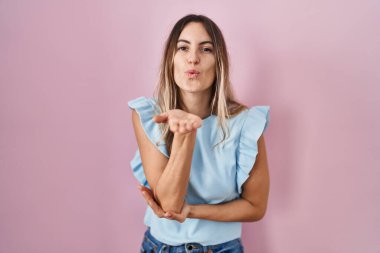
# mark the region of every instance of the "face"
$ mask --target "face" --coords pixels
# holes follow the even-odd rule
[[[213,83],[215,78],[215,60],[213,44],[210,37],[204,27],[202,23],[189,22],[182,31],[177,42],[176,52],[174,58],[174,78],[176,83],[180,88],[182,92],[189,92],[194,93],[207,91]]]

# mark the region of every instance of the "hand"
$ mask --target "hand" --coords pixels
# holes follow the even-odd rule
[[[174,133],[178,132],[183,134],[186,133],[190,132],[202,126],[202,119],[198,116],[178,109],[174,109],[160,114],[153,117],[153,121],[157,123],[168,123],[169,125],[170,130]]]
[[[150,189],[144,186],[140,185],[138,187],[142,193],[144,198],[147,203],[152,209],[156,215],[160,218],[164,218],[172,220],[176,220],[181,223],[185,221],[188,216],[190,212],[191,206],[184,202],[184,204],[181,210],[181,213],[176,213],[171,211],[165,212],[158,204],[154,198],[153,193]]]

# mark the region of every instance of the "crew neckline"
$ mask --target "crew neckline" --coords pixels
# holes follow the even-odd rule
[[[207,120],[213,116],[216,116],[212,114],[203,119],[201,120]]]
[[[206,118],[202,119],[202,127],[212,121],[212,118],[213,120],[216,116],[217,115],[212,115],[214,114],[207,116]]]

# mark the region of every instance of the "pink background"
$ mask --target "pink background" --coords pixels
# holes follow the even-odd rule
[[[265,218],[258,222],[244,224],[243,236],[246,252],[271,253],[363,253],[380,253],[380,143],[380,88],[380,2],[375,0],[357,1],[307,1],[301,0],[279,1],[179,1],[95,1],[1,0],[0,5],[0,249],[0,253],[138,252],[144,230],[143,219],[145,204],[136,187],[129,163],[137,147],[133,133],[127,101],[139,96],[151,96],[157,80],[158,68],[164,41],[175,22],[187,13],[205,14],[217,23],[225,35],[232,63],[232,79],[237,97],[248,105],[271,105],[271,123],[266,134],[271,180],[270,202]]]

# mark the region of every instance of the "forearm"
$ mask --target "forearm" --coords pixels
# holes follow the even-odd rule
[[[192,159],[196,136],[196,130],[195,130],[186,134],[175,133],[174,135],[171,153],[168,163],[157,184],[154,194],[157,201],[159,203],[163,210],[168,211],[180,212],[183,204],[189,180]]]
[[[193,218],[211,220],[215,221],[232,222],[252,222],[260,220],[264,216],[265,212],[264,208],[259,208],[254,206],[248,201],[242,198],[225,203],[219,204],[210,204],[190,205],[190,212],[188,218]]]

